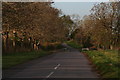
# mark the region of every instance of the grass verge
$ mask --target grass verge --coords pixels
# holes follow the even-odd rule
[[[120,78],[118,74],[119,74],[120,70],[119,66],[120,66],[118,59],[119,58],[118,53],[118,51],[114,50],[102,50],[100,51],[84,51],[82,52],[86,53],[91,60],[93,64],[95,64],[97,70],[99,71],[102,78]]]
[[[25,52],[18,52],[14,53],[4,54],[2,56],[2,69],[6,69],[16,65],[19,64],[26,62],[30,60],[45,56],[55,52],[60,49],[64,47],[59,43],[54,43],[56,44],[51,44],[47,46],[46,46],[42,49],[37,51]]]
[[[30,60],[44,56],[48,55],[49,54],[51,53],[47,51],[33,51],[31,52],[23,52],[13,53],[5,55],[2,56],[2,68],[5,69],[9,68],[18,64],[20,64]]]

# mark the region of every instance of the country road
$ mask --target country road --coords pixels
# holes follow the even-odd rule
[[[66,45],[65,46],[69,49],[61,51],[60,51],[56,53],[40,58],[33,60],[23,64],[18,65],[10,69],[4,70],[3,71],[3,79],[6,78],[47,78],[45,79],[50,78],[98,78],[98,76],[96,72],[94,71],[92,67],[89,63],[89,62],[85,56],[77,50]]]

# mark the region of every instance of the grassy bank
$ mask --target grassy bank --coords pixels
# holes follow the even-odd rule
[[[118,72],[120,72],[120,68],[119,67],[120,65],[118,59],[119,55],[118,57],[118,51],[116,50],[103,50],[99,51],[84,51],[89,57],[91,59],[92,63],[96,65],[96,69],[99,71],[102,78],[118,78],[119,76],[118,77]]]
[[[30,52],[23,52],[13,53],[5,55],[2,56],[2,68],[4,69],[9,68],[18,64],[20,64],[29,60],[30,60],[44,56],[50,54],[50,52],[44,51],[34,51]]]

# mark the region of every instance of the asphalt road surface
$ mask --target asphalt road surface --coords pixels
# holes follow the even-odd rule
[[[47,78],[45,79],[50,78],[98,78],[98,75],[97,74],[89,63],[89,62],[85,56],[77,50],[68,46],[65,44],[63,45],[67,47],[63,49],[64,50],[58,52],[51,55],[46,56],[41,58],[36,59],[23,64],[18,65],[10,69],[4,70],[3,71],[3,78]]]

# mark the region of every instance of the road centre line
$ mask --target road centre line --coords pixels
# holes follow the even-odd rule
[[[59,63],[54,69],[57,69],[60,65]]]
[[[55,72],[51,72],[47,77],[48,78]]]
[[[52,72],[45,78],[49,78],[54,72]],[[56,69],[61,65],[59,64],[55,67],[53,68]]]

